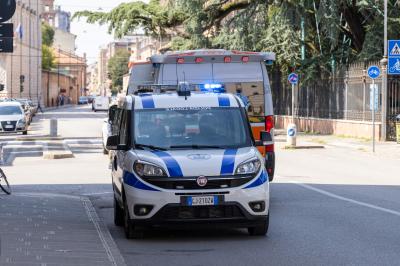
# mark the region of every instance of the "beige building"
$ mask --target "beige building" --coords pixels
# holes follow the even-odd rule
[[[74,53],[76,49],[75,41],[77,36],[69,32],[64,31],[57,28],[54,28],[55,33],[54,36],[54,40],[53,47],[66,51],[70,53]]]
[[[19,0],[17,4],[16,12],[9,22],[14,24],[14,31],[16,31],[14,41],[14,53],[8,53],[0,54],[0,84],[5,85],[5,90],[0,93],[0,97],[19,98],[27,98],[31,99],[35,102],[41,98],[41,23],[40,16],[42,8],[41,1]]]

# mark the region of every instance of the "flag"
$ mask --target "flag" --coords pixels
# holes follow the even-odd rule
[[[20,39],[24,38],[23,37],[23,27],[21,23],[19,23],[15,31],[15,36],[19,38]]]

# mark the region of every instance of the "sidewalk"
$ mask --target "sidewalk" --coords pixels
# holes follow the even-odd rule
[[[57,194],[36,193],[38,194],[16,194],[9,196],[0,195],[1,210],[0,215],[0,265],[36,266],[65,265],[84,266],[91,265],[100,266],[105,265],[124,266],[125,262],[108,230],[100,221],[89,199],[85,197],[72,196]]]
[[[327,135],[320,135],[304,134],[300,132],[297,138],[297,144],[302,146],[315,145],[322,145],[327,148],[332,147],[358,151],[361,152],[372,153],[372,140],[367,139],[347,137],[343,136]],[[395,142],[383,142],[377,141],[375,145],[375,155],[388,158],[399,159],[400,161],[400,145]],[[275,134],[276,135],[275,139],[278,147],[284,147],[286,144],[286,134],[284,130],[277,130]]]

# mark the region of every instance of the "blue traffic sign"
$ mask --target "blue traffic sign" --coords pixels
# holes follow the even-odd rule
[[[295,73],[291,73],[290,75],[289,73],[288,79],[289,83],[293,84],[297,84],[299,80],[298,75]]]
[[[368,69],[368,75],[371,79],[375,79],[379,77],[380,75],[380,70],[378,66],[370,66]]]
[[[388,74],[393,75],[400,75],[400,40],[389,40],[388,43]]]

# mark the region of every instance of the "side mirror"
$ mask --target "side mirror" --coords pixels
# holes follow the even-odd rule
[[[119,140],[119,136],[117,135],[112,135],[107,138],[107,141],[106,146],[107,150],[118,150]]]
[[[260,140],[255,142],[256,146],[265,146],[267,142],[271,142],[272,141],[272,137],[271,133],[265,131],[261,131],[260,134]]]
[[[118,107],[115,105],[114,105],[110,107],[109,110],[108,115],[108,119],[109,121],[113,121],[113,120],[115,116],[116,111]]]

